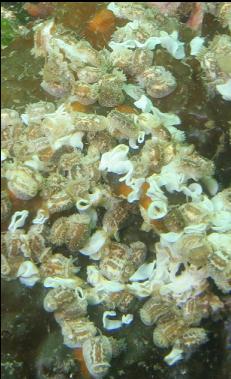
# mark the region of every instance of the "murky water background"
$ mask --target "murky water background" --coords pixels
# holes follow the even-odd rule
[[[73,366],[72,352],[63,345],[59,326],[55,322],[52,314],[48,314],[43,310],[42,303],[45,291],[40,285],[30,288],[23,287],[18,281],[8,282],[3,281],[2,286],[2,327],[1,331],[2,351],[2,379],[40,379],[44,378],[61,379],[69,378],[82,379],[77,361]],[[200,70],[196,61],[190,63],[195,66],[195,74],[191,73],[190,69],[178,62],[174,63],[174,74],[178,80],[184,80],[187,87],[190,82],[190,93],[185,94],[175,93],[164,99],[157,100],[155,104],[160,110],[177,113],[182,121],[180,128],[185,131],[188,142],[195,144],[198,151],[203,155],[214,160],[216,167],[216,176],[222,189],[228,185],[231,173],[230,150],[228,132],[228,122],[231,118],[230,104],[217,96],[212,101],[208,101],[200,79]],[[128,351],[125,359],[121,357],[112,361],[112,368],[107,379],[128,379],[136,377],[142,379],[156,378],[169,379],[200,379],[204,378],[215,379],[227,379],[231,369],[228,354],[225,350],[225,342],[224,321],[213,322],[206,320],[203,326],[212,331],[209,342],[193,355],[190,359],[170,368],[163,363],[161,351],[154,348],[145,351],[145,342],[149,337],[150,332],[149,328],[140,328],[139,323],[135,326],[136,332],[132,337],[129,346],[133,346],[134,351]],[[23,37],[18,37],[7,47],[2,51],[2,108],[13,108],[21,112],[26,104],[42,100],[55,102],[53,97],[44,92],[40,86],[41,80],[40,70],[43,66],[43,60],[36,59],[32,56],[30,51],[33,45],[33,34],[31,30],[37,18],[28,17],[27,13],[22,9],[23,3],[1,3],[7,8],[12,4],[12,10],[17,9],[21,22],[28,30],[28,34]],[[100,9],[104,9],[107,3],[75,3],[62,2],[53,4],[55,19],[74,32],[79,38],[84,37],[96,48],[100,49],[105,46],[115,28],[111,29],[108,34],[90,33],[86,27],[88,21]],[[32,212],[31,218],[36,214],[40,200],[37,198],[27,202],[15,201],[13,205],[14,211],[26,208]],[[212,16],[207,16],[203,26],[202,34],[212,36],[219,32],[219,26]],[[143,343],[143,356],[137,356],[136,363],[128,365],[130,355],[134,357],[136,347],[138,343]],[[166,57],[164,52],[158,56],[159,64],[168,58],[170,66],[172,58]],[[103,114],[105,110],[93,105],[91,111],[96,110]],[[129,329],[123,333],[129,339]],[[118,21],[116,25],[122,26],[124,21]],[[184,37],[190,39],[193,35],[189,35]],[[7,225],[2,225],[4,231]]]

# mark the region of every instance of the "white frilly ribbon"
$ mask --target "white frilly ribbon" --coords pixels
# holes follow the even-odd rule
[[[29,122],[29,115],[27,114],[21,114],[21,119],[23,123],[27,126],[28,126]]]
[[[116,14],[119,10],[118,6],[113,2],[111,2],[107,5],[107,9],[110,10],[116,15]]]
[[[103,314],[103,319],[102,317],[103,323],[103,327],[108,330],[112,330],[121,328],[124,323],[124,325],[128,325],[133,321],[133,317],[134,318],[132,314],[123,315],[121,319],[111,319],[107,317],[116,317],[116,312],[114,311],[105,311]]]
[[[23,211],[19,211],[15,212],[11,219],[10,225],[9,225],[8,229],[10,232],[14,232],[19,228],[23,227],[25,223],[25,221],[29,214],[29,211],[25,210],[21,210]]]
[[[6,149],[1,149],[1,162],[7,159],[8,155],[8,153]]]
[[[151,204],[149,206],[147,210],[147,214],[149,218],[153,220],[162,218],[167,214],[168,210],[167,202],[164,200],[153,200]]]
[[[153,289],[151,280],[146,280],[148,281],[140,282],[134,282],[131,284],[127,284],[126,287],[127,288],[129,292],[133,294],[139,298],[143,298],[147,297],[151,295]]]
[[[133,166],[132,162],[128,159],[127,154],[129,153],[129,149],[128,145],[120,144],[110,151],[105,153],[102,155],[99,167],[100,172],[101,171],[106,171],[115,173],[119,175],[126,174],[126,175],[120,178],[119,181],[124,181],[131,180],[132,175],[133,171]]]
[[[76,203],[76,207],[80,212],[88,210],[89,208],[93,206],[97,206],[100,201],[102,198],[102,193],[99,189],[95,189],[97,190],[93,193],[92,194],[88,194],[86,198],[79,198]]]
[[[36,217],[32,220],[32,223],[35,224],[41,225],[43,224],[48,220],[49,216],[48,212],[47,212],[43,209],[39,209],[37,212],[37,213]]]
[[[231,79],[230,79],[224,84],[216,85],[216,87],[217,91],[221,94],[223,99],[227,101],[231,101]]]
[[[202,195],[203,190],[200,184],[198,183],[193,183],[188,186],[183,186],[182,188],[182,192],[187,196],[193,198],[191,199],[196,199],[200,198],[201,193]]]
[[[183,132],[175,128],[172,128],[173,125],[179,125],[181,122],[180,118],[176,115],[172,113],[165,113],[161,112],[158,108],[154,107],[152,101],[144,94],[134,102],[134,105],[145,113],[151,113],[160,120],[160,121],[169,131],[172,135],[175,140],[177,138],[176,137],[181,140],[183,139]]]
[[[80,300],[84,300],[86,297],[84,293],[82,288],[80,287],[76,287],[75,290],[76,297]]]
[[[154,262],[146,263],[142,264],[137,270],[129,279],[130,281],[134,282],[138,281],[142,281],[150,278],[152,275],[153,274],[156,262],[156,260],[152,261]]]
[[[105,231],[103,230],[98,230],[91,236],[87,243],[83,248],[79,250],[81,254],[88,256],[92,259],[95,260],[99,260],[101,256],[101,255],[100,251],[105,244],[107,240],[107,235]]]
[[[152,101],[145,95],[142,95],[141,97],[137,99],[138,100],[134,102],[134,105],[138,108],[142,110],[142,112],[147,112],[147,113],[151,112],[151,111],[153,107]]]
[[[88,199],[84,199],[83,198],[79,199],[76,203],[76,207],[78,210],[78,211],[82,212],[88,210],[91,206],[91,204],[89,200]]]
[[[118,282],[109,280],[104,277],[100,272],[97,267],[93,266],[87,266],[87,282],[93,286],[94,287],[95,287],[98,292],[103,292],[107,293],[114,292],[122,291],[125,287],[125,284]]]
[[[141,194],[141,190],[142,186],[145,181],[145,178],[139,178],[135,179],[133,178],[128,182],[130,183],[127,183],[132,190],[128,195],[127,200],[130,204],[131,203],[139,199]]]
[[[166,49],[173,57],[177,59],[181,59],[185,57],[184,44],[184,43],[178,40],[178,32],[176,31],[174,31],[170,34],[164,31],[161,31],[160,34],[161,35],[160,39],[160,43],[163,48],[167,48]]]
[[[34,263],[28,260],[29,261],[24,261],[19,267],[18,271],[17,272],[17,277],[19,277],[20,282],[25,285],[29,287],[32,287],[40,278],[38,269]]]
[[[31,168],[36,171],[44,171],[46,167],[44,163],[41,161],[37,155],[33,155],[30,159],[24,162],[24,165]]]
[[[193,38],[190,42],[190,47],[191,51],[190,54],[194,56],[197,56],[199,52],[203,49],[204,45],[205,38],[197,36]]]
[[[47,288],[57,288],[59,287],[75,289],[80,287],[79,286],[83,283],[81,283],[81,279],[76,277],[72,279],[72,278],[51,277],[50,277],[47,277],[44,281],[44,287]]]
[[[143,43],[133,39],[128,40],[118,43],[111,41],[109,44],[109,46],[113,51],[122,47],[129,48],[142,48],[150,50],[153,50],[159,44],[169,52],[173,57],[177,59],[181,59],[185,57],[184,44],[183,42],[179,41],[178,36],[178,32],[174,31],[170,34],[164,31],[160,31],[160,36],[158,37],[150,37]],[[132,25],[132,23],[128,24]]]
[[[80,132],[77,132],[70,135],[65,136],[58,139],[52,144],[52,148],[55,150],[57,150],[61,147],[65,145],[70,146],[76,148],[83,149],[83,144],[82,140],[84,133]]]
[[[145,90],[138,85],[130,84],[124,84],[123,86],[123,90],[124,90],[126,94],[135,100],[137,100],[141,98],[141,96],[145,94]]]
[[[183,350],[175,347],[173,347],[173,348],[169,354],[164,357],[164,361],[170,366],[171,366],[180,360],[184,359],[183,358]]]

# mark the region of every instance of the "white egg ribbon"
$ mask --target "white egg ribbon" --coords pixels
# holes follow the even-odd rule
[[[106,311],[103,313],[103,317],[102,319],[103,323],[103,327],[108,330],[112,330],[121,328],[124,325],[129,325],[133,320],[134,316],[131,314],[123,315],[121,319],[111,319],[107,317],[114,317],[116,316],[116,312],[114,311]]]
[[[21,210],[23,211],[19,211],[15,212],[11,219],[10,225],[9,225],[8,229],[10,232],[14,232],[19,228],[23,227],[25,223],[27,216],[28,218],[29,212],[28,210]]]

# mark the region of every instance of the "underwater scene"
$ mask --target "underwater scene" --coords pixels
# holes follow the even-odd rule
[[[1,279],[1,379],[231,379],[231,97],[231,2],[13,2],[1,2]]]

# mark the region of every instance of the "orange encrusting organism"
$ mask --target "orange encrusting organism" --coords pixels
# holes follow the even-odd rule
[[[139,205],[145,209],[146,211],[152,202],[152,199],[146,193],[150,186],[150,184],[146,182],[141,186],[141,196],[139,200]],[[120,196],[124,198],[127,198],[130,193],[132,192],[132,188],[122,182],[123,183],[118,183],[113,185],[113,192],[118,196]],[[166,232],[168,231],[165,225],[164,224],[163,219],[159,219],[161,220],[151,220],[149,221],[151,225],[153,225],[154,229],[158,231],[159,232]]]
[[[203,6],[201,2],[196,2],[195,1],[194,6],[188,21],[187,21],[186,25],[193,30],[195,30],[197,31],[201,29],[203,21],[204,13]]]
[[[72,111],[74,111],[86,113],[89,111],[89,107],[80,103],[76,101],[76,102],[71,103],[70,106]]]
[[[22,208],[23,204],[27,203],[27,202],[31,200],[23,200],[16,197],[14,193],[9,190],[7,190],[8,195],[14,209],[15,210],[20,210]]]
[[[152,199],[149,196],[145,195],[143,197],[142,195],[139,201],[139,203],[144,209],[148,209],[149,205],[152,203]]]
[[[148,182],[144,182],[141,187],[141,188],[144,194],[145,193],[146,193],[149,188],[150,188],[150,184]]]
[[[150,186],[149,183],[146,182],[141,186],[143,193],[139,201],[140,206],[147,210],[149,206],[152,202],[152,200],[146,193]],[[167,229],[165,225],[164,224],[163,219],[160,219],[156,220],[151,220],[149,221],[157,231],[162,232],[167,232]]]
[[[113,186],[113,190],[116,195],[118,196],[122,196],[126,198],[127,198],[128,195],[132,192],[132,188],[126,185],[125,183],[121,182],[122,183],[118,183]]]
[[[152,199],[147,195],[146,194],[146,193],[150,186],[149,183],[145,182],[145,184],[144,182],[141,188],[142,194],[140,198],[139,203],[144,209],[147,209],[151,203],[152,201]]]
[[[138,111],[136,109],[129,105],[123,104],[116,106],[116,110],[120,111],[118,112],[127,113],[133,113],[138,114]]]
[[[112,186],[113,191],[117,196],[121,196],[127,198],[129,194],[133,191],[132,188],[127,185],[123,182],[119,183],[117,183]],[[149,185],[148,183],[144,183],[141,188],[142,194],[140,200],[140,204],[146,209],[147,209],[152,200],[151,199],[151,198],[146,195],[146,192],[149,187]]]
[[[33,212],[34,210],[39,209],[41,208],[46,209],[46,207],[42,198],[38,196],[35,197],[29,200],[25,200],[19,199],[9,190],[7,190],[8,195],[12,204],[14,211],[18,211],[24,209],[26,209]]]
[[[44,149],[39,151],[38,155],[39,159],[45,163],[45,165],[47,161],[48,163],[52,157],[54,153],[54,152],[50,146],[49,147],[45,147]]]
[[[100,11],[96,13],[94,17],[88,21],[87,29],[92,32],[95,33],[109,33],[114,28],[115,24],[115,17],[113,13],[109,10],[105,9],[101,9]]]
[[[74,352],[74,356],[79,363],[80,367],[80,371],[83,378],[86,379],[91,379],[91,377],[88,370],[83,357],[82,348],[77,348],[72,352]]]
[[[152,220],[149,222],[153,225],[154,229],[160,233],[166,233],[170,231],[166,228],[166,227],[163,221],[163,219],[160,219],[156,220]]]
[[[43,18],[47,17],[52,14],[54,10],[54,5],[53,7],[52,3],[42,2],[40,2],[36,4],[32,3],[25,3],[23,7],[23,8],[30,16],[34,17]]]

